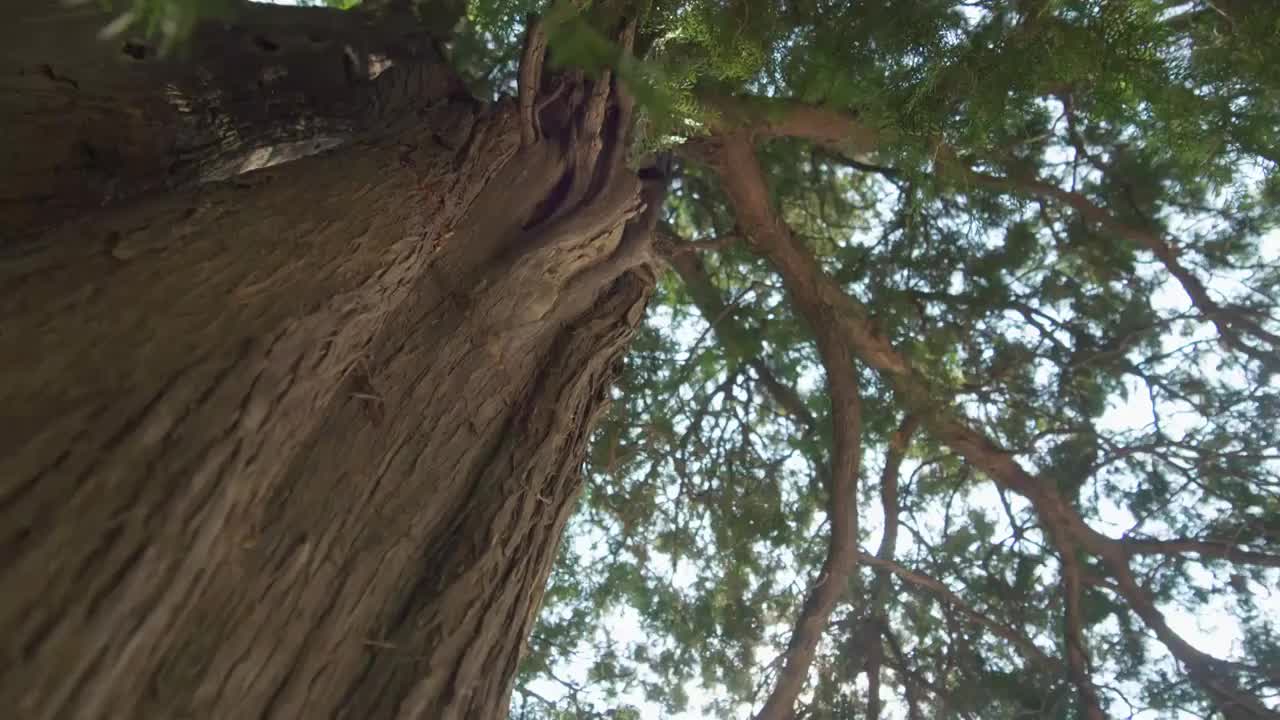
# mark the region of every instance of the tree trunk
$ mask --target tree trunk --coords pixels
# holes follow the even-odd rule
[[[607,76],[593,84],[572,76],[529,126],[521,105],[508,100],[489,107],[458,95],[452,80],[416,83],[404,94],[404,116],[354,133],[336,149],[209,184],[158,182],[149,163],[122,166],[144,179],[136,193],[29,237],[0,256],[0,678],[0,704],[23,718],[500,718],[559,538],[580,487],[584,442],[655,280],[647,243],[662,188],[641,182],[618,161],[629,102]],[[270,137],[288,118],[259,107],[239,137]],[[85,208],[84,195],[49,190],[62,211]],[[51,221],[39,207],[23,228]]]
[[[0,139],[0,242],[28,236],[77,213],[158,188],[174,188],[226,178],[328,149],[410,117],[406,110],[428,98],[462,94],[461,82],[444,68],[438,44],[412,17],[254,4],[242,4],[223,19],[204,23],[179,47],[165,54],[153,41],[129,34],[98,38],[112,17],[97,10],[95,4],[39,0],[5,8],[6,27],[0,28],[0,121],[7,132]]]

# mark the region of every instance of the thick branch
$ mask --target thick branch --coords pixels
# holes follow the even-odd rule
[[[734,320],[699,257],[695,253],[683,251],[692,243],[674,242],[668,237],[665,246],[665,259],[681,278],[695,305],[724,347],[754,370],[760,383],[778,406],[803,427],[807,434],[817,431],[817,421],[797,391],[780,380],[762,357],[748,349],[743,340],[750,333]],[[711,242],[719,245],[719,240]]]
[[[857,561],[856,486],[861,457],[861,414],[856,375],[848,347],[837,338],[829,334],[819,339],[819,351],[826,369],[833,406],[832,418],[835,441],[829,475],[828,517],[831,530],[827,557],[816,584],[811,590],[794,628],[784,664],[773,690],[755,720],[780,720],[791,717],[796,699],[802,690],[819,642],[826,629],[831,614],[844,592]]]
[[[867,611],[856,631],[851,634],[847,649],[855,672],[865,668],[868,681],[867,716],[869,720],[878,720],[881,708],[880,689],[880,673],[884,652],[881,628],[886,622],[886,607],[891,589],[891,572],[884,568],[877,568],[869,596]],[[919,419],[909,413],[890,438],[880,484],[880,494],[883,522],[883,530],[876,556],[880,560],[893,561],[899,528],[899,479],[900,469]]]
[[[713,131],[721,134],[748,133],[753,139],[765,139],[775,137],[794,137],[806,139],[841,153],[850,153],[855,156],[872,152],[887,139],[888,133],[862,122],[851,113],[833,110],[825,106],[793,100],[745,96],[704,95],[699,99],[718,114],[710,122]]]
[[[887,451],[885,465],[881,477],[881,492],[880,496],[884,521],[884,528],[880,544],[876,553],[878,559],[891,561],[894,557],[900,521],[899,516],[899,478],[901,465],[906,456],[912,437],[919,424],[919,417],[908,413],[891,437]],[[890,572],[886,567],[876,571],[876,580],[871,592],[878,608],[882,608],[888,592],[888,581]]]
[[[880,681],[879,674],[884,652],[882,635],[879,630],[886,618],[886,606],[891,590],[891,572],[884,568],[877,568],[869,596],[869,608],[858,630],[851,635],[847,651],[853,659],[852,664],[856,671],[864,665],[868,680],[867,717],[871,720],[878,720],[881,707],[879,692]],[[900,469],[919,419],[909,413],[891,437],[886,453],[885,465],[881,474],[880,495],[884,527],[876,556],[880,560],[893,561],[899,528],[899,479]],[[865,655],[865,663],[857,659],[859,655]]]
[[[1193,680],[1208,693],[1227,720],[1276,720],[1280,715],[1266,707],[1255,698],[1239,689],[1231,678],[1229,664],[1205,653],[1192,646],[1170,628],[1150,593],[1139,585],[1125,561],[1119,558],[1120,553],[1114,551],[1103,557],[1117,583],[1113,589],[1126,600],[1132,609],[1154,633],[1159,640],[1182,665]]]
[[[810,593],[794,627],[785,662],[772,692],[757,716],[757,720],[780,720],[791,716],[831,614],[844,592],[857,560],[857,515],[855,506],[861,455],[862,420],[857,377],[850,348],[829,321],[814,326],[819,354],[824,367],[832,403],[832,433],[834,440],[828,483],[828,515],[831,531],[827,556],[821,573]],[[810,307],[809,312],[820,312],[822,308]],[[792,297],[798,303],[804,303],[804,298]]]
[[[883,657],[883,641],[878,632],[866,664],[868,681],[867,704],[866,716],[868,720],[879,720],[881,711],[880,684],[880,674]]]
[[[1228,541],[1181,538],[1168,540],[1142,540],[1128,539],[1120,541],[1121,546],[1129,553],[1135,555],[1157,554],[1164,555],[1198,554],[1203,557],[1222,559],[1232,563],[1255,565],[1270,567],[1280,567],[1280,556],[1261,552],[1241,549]]]
[[[1044,527],[1059,547],[1072,545],[1102,557],[1118,581],[1125,597],[1173,654],[1190,669],[1192,678],[1218,702],[1250,712],[1239,717],[1278,717],[1234,688],[1233,683],[1218,670],[1223,664],[1191,647],[1169,628],[1146,593],[1133,580],[1126,554],[1118,542],[1093,530],[1052,484],[1026,471],[1013,456],[969,425],[967,419],[952,410],[951,393],[938,387],[912,366],[870,319],[867,309],[848,295],[820,267],[810,252],[794,239],[789,229],[774,212],[763,171],[747,136],[737,135],[724,138],[713,158],[729,200],[752,246],[775,266],[800,315],[822,332],[836,331],[860,359],[880,372],[909,411],[921,413],[925,426],[934,437],[1003,487],[1028,499]]]
[[[663,251],[664,256],[671,258],[700,251],[718,251],[723,250],[742,240],[738,235],[728,234],[713,239],[700,241],[684,240],[677,239],[671,232],[665,232],[663,239],[664,244]]]

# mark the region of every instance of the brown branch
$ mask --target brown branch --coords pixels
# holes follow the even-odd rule
[[[813,322],[824,314],[821,306],[815,305],[806,297],[793,295],[793,301],[802,307],[802,315],[812,323],[832,402],[832,416],[834,443],[828,485],[828,514],[831,530],[827,555],[821,574],[811,590],[793,630],[785,661],[773,690],[756,718],[760,720],[777,720],[790,717],[831,614],[843,594],[858,557],[856,500],[857,480],[861,459],[861,414],[858,384],[851,351],[834,324],[827,319]],[[760,173],[740,179],[758,197],[769,199]],[[758,209],[767,214],[772,213],[767,203]],[[748,153],[754,154],[752,148],[740,140]]]
[[[857,480],[861,459],[861,408],[856,374],[848,347],[832,333],[819,334],[818,347],[826,372],[833,405],[832,418],[835,445],[832,455],[828,487],[828,516],[831,529],[827,556],[816,584],[811,590],[793,630],[785,661],[773,690],[755,720],[780,720],[790,717],[834,608],[843,595],[857,560],[857,517],[856,508]]]
[[[851,635],[848,654],[856,658],[858,653],[866,653],[865,668],[868,680],[867,720],[878,720],[881,707],[879,694],[880,684],[879,674],[884,652],[882,634],[877,630],[885,623],[886,613],[885,607],[891,590],[891,572],[884,568],[877,568],[870,593],[871,608],[862,622],[862,629]],[[899,528],[899,474],[913,433],[918,425],[918,417],[908,414],[891,437],[887,450],[885,464],[881,476],[880,495],[884,528],[876,555],[879,560],[893,561]],[[864,664],[854,659],[853,664],[856,669]]]
[[[663,248],[664,253],[667,258],[671,258],[681,255],[704,251],[717,251],[725,249],[740,241],[742,237],[732,234],[728,234],[711,240],[699,241],[676,241]]]
[[[1239,549],[1235,544],[1225,541],[1181,538],[1169,540],[1146,540],[1126,539],[1120,541],[1120,545],[1131,555],[1157,554],[1162,555],[1176,555],[1192,553],[1205,557],[1224,559],[1231,563],[1257,565],[1268,567],[1280,567],[1280,556],[1262,552]]]
[[[1037,178],[1013,178],[993,176],[974,170],[951,146],[937,145],[934,156],[941,168],[985,187],[1049,200],[1075,210],[1086,222],[1113,233],[1151,252],[1179,283],[1200,313],[1215,326],[1227,346],[1252,358],[1267,368],[1280,367],[1280,337],[1243,312],[1223,306],[1212,298],[1203,282],[1179,260],[1179,252],[1175,246],[1153,231],[1123,222],[1082,194],[1065,190]],[[793,100],[711,96],[702,99],[711,107],[722,113],[724,117],[712,122],[712,130],[723,135],[744,134],[753,139],[783,136],[803,138],[839,153],[868,154],[893,139],[893,133],[868,126],[853,113]],[[1241,334],[1248,335],[1269,345],[1269,350],[1254,347],[1243,340]]]
[[[868,680],[868,690],[866,720],[879,720],[881,709],[880,686],[880,672],[883,656],[883,639],[877,634],[869,653],[866,665],[866,669]]]
[[[912,720],[920,720],[919,709],[913,701],[912,696],[915,690],[922,689],[933,695],[935,700],[932,716],[943,718],[959,717],[967,720],[973,716],[963,710],[952,711],[957,704],[953,690],[948,688],[940,678],[948,672],[949,668],[935,667],[934,672],[939,679],[932,682],[919,671],[907,666],[905,656],[900,642],[886,625],[883,630],[888,646],[892,652],[885,659],[887,665],[898,673],[903,685],[908,702],[908,717]],[[892,658],[897,657],[897,663]]]
[[[862,122],[853,113],[838,111],[821,105],[806,103],[790,99],[763,98],[751,96],[704,95],[698,99],[717,114],[708,123],[713,133],[721,135],[745,134],[754,139],[766,139],[776,137],[795,137],[805,139],[842,154],[851,153],[855,156],[872,152],[892,135]]]
[[[1177,281],[1203,317],[1215,326],[1224,344],[1258,361],[1266,367],[1280,366],[1273,353],[1280,352],[1280,337],[1266,330],[1259,322],[1236,310],[1222,306],[1211,295],[1201,280],[1179,260],[1180,251],[1157,232],[1122,221],[1081,193],[1066,190],[1034,177],[1022,178],[1002,177],[976,171],[957,157],[953,149],[942,147],[936,156],[944,168],[981,186],[1048,200],[1073,209],[1086,223],[1115,234],[1151,252]],[[1244,342],[1241,332],[1271,346],[1273,351],[1265,351]]]
[[[927,430],[938,440],[1007,490],[1015,492],[1029,500],[1045,530],[1059,547],[1072,545],[1103,558],[1126,599],[1178,660],[1189,668],[1192,679],[1222,706],[1253,714],[1237,714],[1231,717],[1278,718],[1250,696],[1243,694],[1219,670],[1223,663],[1193,648],[1169,628],[1148,596],[1133,580],[1126,553],[1118,542],[1092,529],[1053,484],[1026,471],[1014,457],[968,424],[968,420],[952,409],[951,392],[937,387],[897,350],[871,319],[867,309],[844,292],[775,214],[763,172],[747,133],[722,137],[713,159],[730,203],[752,247],[774,265],[800,316],[822,334],[838,334],[861,360],[879,372],[909,412],[920,413]]]
[[[881,630],[892,655],[898,659],[896,663],[891,660],[887,662],[898,674],[903,684],[904,694],[908,707],[908,720],[923,720],[923,714],[920,709],[920,700],[918,692],[918,684],[923,682],[919,675],[909,668],[907,657],[895,635],[885,626]]]
[[[540,17],[530,22],[527,31],[519,67],[517,82],[521,124],[521,143],[525,146],[531,146],[539,139],[540,133],[535,103],[541,85],[548,40],[543,21]]]
[[[877,558],[888,561],[893,559],[900,522],[899,517],[899,480],[901,465],[906,456],[913,435],[919,424],[919,419],[917,415],[907,414],[891,437],[887,451],[885,465],[881,477],[881,500],[884,528],[880,544],[876,553]],[[887,584],[889,572],[886,568],[876,572],[877,580],[872,592],[878,603],[882,602],[881,595],[888,592]]]
[[[1158,639],[1183,666],[1194,682],[1205,690],[1228,720],[1280,720],[1280,714],[1266,707],[1254,697],[1239,689],[1229,675],[1231,664],[1204,653],[1188,643],[1169,626],[1150,593],[1138,584],[1123,554],[1123,547],[1117,542],[1108,548],[1103,558],[1116,581],[1114,588]]]
[[[902,174],[896,168],[878,165],[848,157],[841,153],[833,153],[828,151],[825,156],[831,160],[857,172],[878,174],[891,181],[898,180]]]
[[[807,434],[817,431],[817,421],[796,389],[781,382],[760,357],[753,357],[748,360],[749,366],[755,371],[758,379],[777,405],[796,421],[805,428]]]

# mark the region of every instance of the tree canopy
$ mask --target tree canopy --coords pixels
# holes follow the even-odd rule
[[[656,708],[725,717],[877,718],[1280,717],[1280,309],[1280,4],[1242,0],[653,0],[641,3],[474,0],[463,9],[445,45],[477,93],[513,95],[532,48],[546,46],[550,63],[569,72],[618,73],[638,101],[631,153],[664,168],[669,184],[658,244],[669,265],[592,446],[582,507],[569,529],[512,703],[515,718],[633,717]],[[135,12],[162,30],[197,5],[139,0]],[[1214,618],[1228,640],[1210,649],[1187,637],[1185,618]]]

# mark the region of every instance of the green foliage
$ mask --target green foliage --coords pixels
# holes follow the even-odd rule
[[[707,91],[790,97],[853,111],[894,138],[874,159],[893,171],[882,176],[825,148],[782,138],[760,149],[776,205],[796,236],[849,293],[872,309],[877,324],[976,426],[1055,486],[1094,527],[1111,536],[1225,539],[1275,554],[1280,547],[1280,389],[1259,363],[1224,347],[1149,251],[1063,207],[938,175],[933,161],[939,140],[994,176],[1037,178],[1089,199],[1117,221],[1169,238],[1222,302],[1276,328],[1280,250],[1263,242],[1278,222],[1277,10],[1271,5],[1071,0],[872,2],[654,3],[646,16],[649,64],[673,101],[670,122],[639,141],[671,144],[705,131],[698,98]],[[702,257],[710,285],[689,285],[674,274],[664,278],[587,464],[590,488],[564,546],[577,588],[548,603],[548,618],[573,607],[578,640],[555,648],[533,643],[562,673],[607,648],[630,673],[625,681],[593,677],[575,716],[648,698],[647,712],[688,707],[691,717],[744,717],[765,698],[806,588],[825,553],[823,469],[830,449],[829,404],[809,328],[794,315],[773,268],[739,244]],[[903,469],[897,561],[944,582],[968,608],[1017,630],[1049,655],[1065,658],[1058,559],[1030,509],[925,435],[919,436]],[[900,718],[910,700],[965,718],[1075,718],[1081,711],[1075,688],[1063,672],[1049,672],[950,604],[900,580],[887,595],[882,694]],[[1212,707],[1123,601],[1102,587],[1082,594],[1081,613],[1102,701],[1112,714],[1210,718]],[[1236,624],[1241,642],[1224,652],[1243,669],[1275,667],[1276,641],[1273,570],[1183,555],[1144,558],[1138,564],[1157,602],[1178,618],[1208,614]],[[847,646],[864,616],[875,573],[864,567],[829,625],[800,715],[815,718],[860,717],[867,703]],[[672,190],[664,220],[675,234],[701,241],[742,232],[712,172],[688,160]],[[864,549],[879,541],[877,473],[903,408],[876,376],[861,370],[866,430],[860,511]],[[780,405],[770,383],[794,389],[806,413]],[[1275,680],[1242,670],[1247,686],[1264,695]],[[520,687],[539,685],[547,676],[529,673]],[[595,546],[590,563],[574,553]]]

